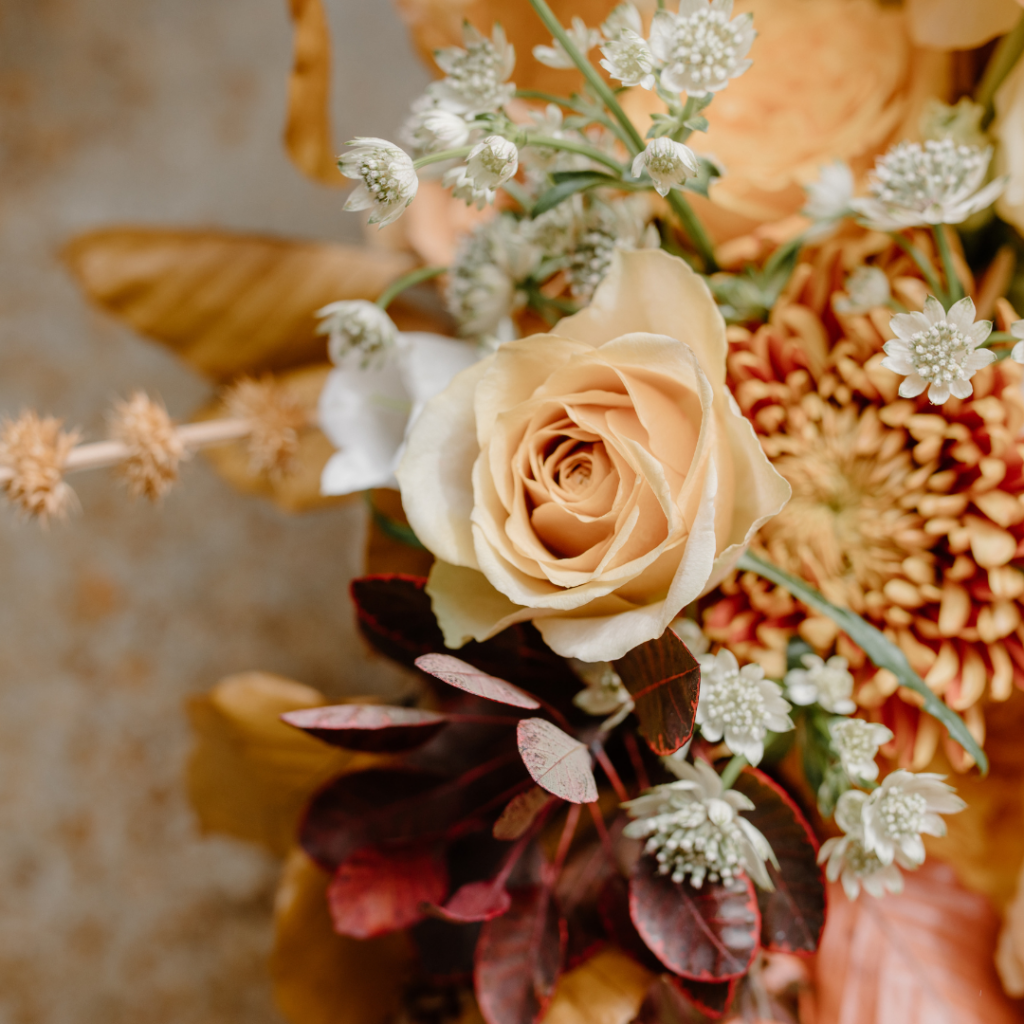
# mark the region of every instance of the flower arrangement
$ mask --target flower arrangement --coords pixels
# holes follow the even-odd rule
[[[287,281],[306,280],[304,355],[271,344],[238,362],[215,347],[194,358],[228,384],[218,408],[185,426],[141,393],[115,407],[109,440],[90,443],[29,412],[0,433],[0,479],[11,502],[44,519],[68,514],[75,500],[64,473],[114,464],[135,493],[158,499],[194,449],[211,447],[225,474],[293,505],[380,488],[399,489],[402,509],[371,498],[376,530],[392,542],[392,565],[352,583],[354,610],[368,643],[410,674],[407,701],[329,703],[293,684],[235,680],[193,709],[200,738],[193,783],[234,701],[273,709],[269,736],[303,763],[261,839],[292,853],[282,890],[275,969],[286,1014],[329,982],[297,950],[316,944],[346,958],[351,1021],[416,1020],[688,1022],[724,1018],[818,1021],[803,956],[829,963],[829,900],[922,898],[951,815],[973,814],[957,785],[987,771],[985,708],[1011,707],[1024,685],[1024,396],[1024,322],[1014,313],[1018,155],[1005,112],[1014,108],[1024,23],[982,3],[969,47],[1001,35],[969,99],[947,106],[950,57],[918,50],[934,34],[934,4],[835,0],[688,0],[646,11],[628,2],[565,26],[544,0],[529,0],[537,42],[524,86],[515,42],[501,24],[465,25],[434,54],[440,76],[414,103],[401,140],[354,138],[336,164],[353,186],[344,205],[393,237],[417,217],[465,218],[443,264],[413,258],[415,227],[390,252],[366,250],[364,275],[328,273],[329,253],[293,253],[276,268]],[[864,96],[848,95],[853,75],[812,97],[785,97],[823,131],[756,154],[758,38],[764,23],[766,64],[793,59],[788,26],[807,15],[810,29],[882,35],[844,58],[869,84]],[[117,289],[96,286],[87,262],[99,238],[74,243],[69,260],[97,297],[156,334],[170,330]],[[324,134],[295,118],[287,141],[308,173],[323,176]],[[1008,991],[1020,989],[1016,910],[998,956]],[[301,35],[323,27],[319,3],[292,4]],[[366,995],[361,964],[393,978],[387,992]],[[575,77],[569,94],[532,87],[549,71]],[[297,61],[294,95],[306,95],[310,63]],[[408,304],[441,281],[432,310]]]

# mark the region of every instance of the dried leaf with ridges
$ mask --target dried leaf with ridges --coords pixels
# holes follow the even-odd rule
[[[520,753],[527,770],[538,785],[556,796],[573,803],[591,803],[599,798],[596,783],[591,767],[591,759],[587,747],[545,719],[531,718],[520,721],[517,727],[517,740]]]
[[[535,786],[513,798],[505,808],[493,827],[493,835],[495,839],[511,841],[521,837],[552,798],[544,789]]]
[[[533,709],[540,707],[536,699],[504,680],[482,672],[472,665],[452,656],[439,653],[430,653],[417,658],[415,662],[416,667],[457,688],[486,699],[520,708]]]

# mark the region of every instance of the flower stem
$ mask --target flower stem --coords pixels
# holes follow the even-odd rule
[[[516,98],[551,103],[565,108],[590,118],[592,122],[601,124],[606,127],[629,149],[631,145],[631,141],[618,123],[597,108],[570,98],[566,98],[542,91],[529,89],[520,89],[516,91]]]
[[[1000,40],[987,64],[982,78],[975,92],[975,101],[986,109],[982,121],[982,127],[987,127],[994,117],[994,99],[999,87],[1009,74],[1024,50],[1024,15],[1015,27]]]
[[[731,788],[734,784],[743,769],[748,763],[747,759],[741,754],[735,754],[720,775],[723,791]]]
[[[951,304],[964,296],[962,284],[957,273],[945,225],[934,225],[932,230],[935,237],[938,250],[942,260],[947,286],[947,294]]]
[[[382,310],[386,310],[393,300],[404,291],[446,272],[448,268],[444,266],[429,266],[419,268],[401,276],[385,289],[375,302]]]
[[[714,254],[713,245],[704,228],[686,199],[677,189],[671,189],[666,199],[681,223],[686,233],[696,248],[702,260],[704,273],[710,274],[715,272],[719,269]]]
[[[933,268],[920,249],[898,232],[891,232],[890,236],[897,245],[912,258],[936,297],[943,297],[943,290]]]
[[[426,155],[417,159],[413,163],[414,169],[419,169],[430,164],[441,162],[454,159],[459,159],[468,155],[474,147],[470,146],[463,146]]]
[[[584,143],[575,142],[569,139],[560,139],[548,136],[528,134],[525,145],[566,151],[582,155],[611,169],[621,176],[625,169],[621,163],[597,148]]]

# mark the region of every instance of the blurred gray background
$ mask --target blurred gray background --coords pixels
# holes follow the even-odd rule
[[[264,502],[236,494],[199,459],[161,507],[132,503],[105,473],[73,477],[84,510],[69,523],[44,532],[0,507],[0,1023],[7,1024],[274,1023],[264,962],[271,943],[271,902],[277,867],[270,857],[242,843],[199,836],[184,794],[181,776],[190,741],[182,706],[188,694],[204,691],[225,674],[258,667],[334,692],[359,689],[366,662],[350,616],[346,584],[359,567],[365,527],[362,503],[291,519]],[[56,259],[60,245],[74,233],[113,222],[234,228],[321,239],[358,241],[361,220],[341,211],[343,196],[305,181],[287,162],[280,144],[291,43],[286,0],[0,0],[0,415],[34,406],[100,437],[108,403],[138,386],[163,397],[173,415],[186,416],[209,397],[209,386],[170,356],[89,307]],[[337,141],[361,134],[394,136],[408,103],[428,79],[387,0],[326,0],[334,36],[334,122]]]

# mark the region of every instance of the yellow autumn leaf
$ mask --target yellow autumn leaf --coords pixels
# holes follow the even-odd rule
[[[315,334],[315,311],[330,302],[346,299],[376,299],[387,285],[416,265],[416,259],[407,253],[322,243],[288,241],[261,236],[212,231],[130,227],[91,231],[72,240],[64,249],[64,259],[89,298],[140,332],[170,347],[188,363],[216,380],[224,381],[242,373],[284,369],[326,359],[326,339]],[[402,328],[423,329],[425,321],[422,315],[405,324],[398,312],[395,319]]]
[[[208,694],[191,698],[187,709],[196,740],[187,768],[188,794],[204,831],[226,833],[237,838],[258,842],[283,855],[293,843],[299,815],[312,792],[335,775],[375,764],[380,758],[334,749],[282,722],[278,716],[290,710],[321,706],[328,703],[320,692],[307,686],[269,673],[251,672],[229,676],[218,683]]]
[[[359,940],[334,933],[328,912],[325,891],[330,877],[298,850],[294,850],[287,859],[275,902],[275,938],[270,967],[275,1002],[290,1024],[382,1024],[398,1010],[403,978],[409,969],[411,958],[410,944],[403,933],[393,933],[368,940]]]
[[[331,49],[329,28],[321,0],[288,0],[293,26],[293,61],[288,83],[287,119],[284,136],[286,149],[292,161],[303,173],[320,183],[338,187],[352,184],[342,177],[337,168],[330,121]]]
[[[655,976],[620,950],[607,947],[560,978],[552,1001],[543,1019],[544,1024],[628,1024],[636,1017],[648,989]]]

